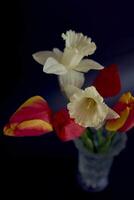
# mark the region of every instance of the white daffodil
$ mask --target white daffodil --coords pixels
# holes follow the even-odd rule
[[[75,32],[71,30],[66,32],[66,34],[62,33],[62,37],[65,41],[65,47],[64,52],[63,52],[56,48],[53,49],[53,51],[41,51],[34,54],[33,53],[33,57],[36,61],[44,66],[43,69],[44,72],[50,74],[54,74],[59,75],[59,81],[62,88],[69,84],[73,85],[79,88],[81,88],[84,82],[84,77],[83,73],[87,72],[92,69],[94,69],[98,70],[103,69],[103,66],[96,62],[90,59],[82,59],[86,56],[90,55],[94,53],[96,49],[96,46],[94,42],[91,42],[91,38],[89,38],[81,33],[75,33]]]
[[[103,97],[101,97],[94,86],[89,87],[84,90],[77,88],[73,86],[67,86],[65,89],[66,93],[66,95],[67,93],[70,100],[70,102],[67,106],[71,118],[74,118],[75,122],[84,127],[92,127],[97,129],[101,127],[104,123],[106,119],[111,119],[118,118],[119,116],[116,112],[109,108],[103,101]]]

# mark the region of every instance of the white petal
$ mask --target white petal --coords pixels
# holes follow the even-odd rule
[[[117,113],[112,109],[108,107],[108,113],[106,119],[116,119],[120,117],[118,114],[119,113]]]
[[[68,85],[64,87],[64,91],[65,91],[67,97],[69,98],[76,93],[82,92],[82,90],[77,87],[76,87],[72,85]]]
[[[85,81],[83,73],[77,72],[73,70],[70,70],[64,75],[59,76],[59,80],[61,88],[61,89],[65,90],[64,89],[67,85],[71,85],[75,86],[79,88],[81,88],[84,83],[84,79]]]
[[[51,57],[49,57],[46,62],[43,68],[43,70],[45,73],[52,74],[57,74],[58,75],[65,74],[67,71],[64,65],[60,64],[57,60]]]
[[[35,53],[32,55],[35,61],[37,61],[39,64],[44,65],[46,61],[48,58],[49,57],[54,57],[55,56],[54,52],[50,51],[40,51],[36,53]]]
[[[80,61],[80,62],[75,69],[77,71],[84,72],[88,72],[88,71],[93,69],[98,70],[100,70],[104,68],[101,64],[97,63],[97,62],[90,59],[84,59]]]
[[[73,48],[68,48],[67,50],[67,47],[64,51],[61,61],[64,65],[68,67],[68,69],[72,69],[76,68],[76,67],[79,63],[83,57],[82,54],[79,53],[77,49]]]
[[[59,62],[61,59],[63,54],[62,50],[61,52],[58,48],[53,48],[53,53],[54,51],[55,56]]]

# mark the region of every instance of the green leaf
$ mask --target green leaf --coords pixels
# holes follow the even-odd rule
[[[86,148],[87,149],[93,152],[94,150],[94,146],[92,140],[89,138],[87,132],[88,134],[88,130],[86,130],[86,132],[81,135],[81,139],[83,143]]]
[[[86,132],[89,139],[90,138],[91,140],[95,139],[93,138],[93,134],[94,134],[90,128],[87,128]]]
[[[98,129],[96,133],[97,135],[98,142],[98,146],[102,145],[105,139],[103,135],[103,130],[102,129]]]
[[[109,149],[112,143],[114,135],[116,134],[112,132],[108,132],[106,137],[104,141],[100,146],[98,150],[100,153],[104,153],[108,152]]]

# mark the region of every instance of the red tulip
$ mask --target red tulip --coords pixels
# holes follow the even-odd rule
[[[54,127],[59,138],[63,141],[67,141],[72,140],[78,137],[84,132],[85,128],[84,128],[81,126],[75,123],[74,119],[71,119],[67,110],[65,109],[63,109],[61,110],[55,114],[53,121]]]
[[[106,67],[99,72],[99,75],[98,75],[93,83],[93,84],[96,88],[97,90],[100,94],[102,96],[105,98],[106,97],[111,97],[116,95],[120,92],[121,88],[121,84],[118,70],[117,65],[113,64],[111,65],[107,67]]]
[[[134,127],[134,98],[131,94],[130,92],[123,94],[119,100],[119,102],[115,105],[113,109],[120,115],[120,118],[116,119],[108,120],[106,124],[106,129],[109,131],[128,132],[127,131]]]
[[[17,110],[11,117],[8,124],[4,127],[4,134],[10,136],[38,136],[49,132],[53,130],[51,120],[52,116],[52,112],[48,105],[48,104],[42,97],[38,96],[34,96],[29,99],[17,109]]]

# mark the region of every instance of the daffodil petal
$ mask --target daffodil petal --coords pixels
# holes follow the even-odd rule
[[[81,60],[79,64],[76,66],[75,70],[77,71],[84,72],[88,72],[88,71],[93,69],[96,70],[100,70],[104,68],[102,65],[93,60],[89,59],[85,59]]]
[[[120,117],[118,113],[117,113],[112,109],[108,107],[108,113],[106,119],[116,119]]]
[[[45,63],[43,69],[44,72],[50,74],[54,74],[59,75],[66,74],[67,71],[64,65],[60,64],[57,60],[52,57],[49,57]]]
[[[82,91],[82,90],[72,85],[67,85],[64,89],[65,92],[67,97],[68,97],[69,100],[70,98],[70,97],[74,95],[74,94]]]
[[[61,61],[64,65],[68,67],[68,69],[75,69],[76,67],[79,63],[83,57],[82,53],[81,53],[75,48],[66,48],[64,51]]]
[[[58,48],[53,48],[53,53],[54,51],[55,56],[59,62],[60,59],[61,60],[63,54],[62,50],[61,52]]]
[[[67,85],[71,85],[75,86],[79,88],[81,88],[84,83],[84,79],[85,81],[83,73],[77,72],[73,70],[68,71],[65,75],[61,75],[59,76],[59,80],[61,88],[61,89],[65,90],[64,89]]]
[[[39,64],[44,65],[46,61],[49,57],[55,57],[55,53],[51,51],[40,51],[36,53],[35,53],[32,55],[35,61],[37,61]]]
[[[120,118],[111,120],[108,120],[105,127],[107,129],[105,130],[112,131],[116,131],[122,127],[125,123],[129,115],[130,111],[130,110],[128,107],[120,113]]]

